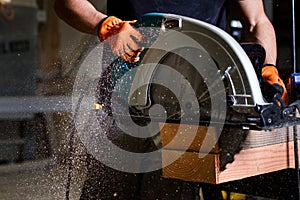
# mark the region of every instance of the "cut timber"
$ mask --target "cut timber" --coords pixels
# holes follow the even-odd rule
[[[185,152],[173,150],[162,150],[162,156],[163,166],[167,165],[165,162],[169,163],[169,160],[178,157],[178,155],[183,154],[176,161],[169,165],[163,168],[163,176],[166,178],[174,178],[189,181],[197,182],[214,183],[218,182],[217,178],[218,162],[219,162],[218,158],[218,154],[207,154],[201,158],[199,156],[199,152]]]
[[[212,126],[209,130],[207,126],[198,126],[182,124],[171,124],[165,123],[167,124],[161,124],[161,128],[162,128],[160,132],[162,140],[162,146],[166,148],[181,150],[187,149],[193,151],[195,151],[199,152],[202,145],[205,137],[210,140],[217,141],[217,137],[214,129]],[[211,149],[207,151],[214,153],[218,153],[219,152],[219,148],[217,142],[216,145]],[[180,138],[174,141],[175,136]],[[186,148],[187,143],[191,144],[187,147]],[[194,137],[191,140],[190,137]],[[190,133],[193,132],[195,133]]]
[[[271,145],[255,148],[243,150],[235,156],[235,162],[228,164],[226,169],[220,173],[219,178],[219,183],[230,181],[257,175],[263,174],[280,170],[294,167],[294,155],[293,142],[286,142],[288,143],[283,143]]]
[[[225,169],[221,169],[222,158],[223,159],[221,146],[225,144],[230,146],[230,140],[226,142],[220,142],[221,139],[234,138],[235,131],[226,133],[231,137],[221,137],[215,147],[209,152],[199,152],[199,144],[201,144],[206,134],[210,135],[214,135],[212,132],[207,132],[207,128],[199,125],[197,135],[188,149],[182,148],[181,144],[166,147],[164,144],[167,144],[177,133],[171,131],[178,131],[178,124],[163,124],[162,127],[161,133],[163,148],[162,152],[163,172],[163,176],[167,178],[174,178],[188,181],[217,184],[232,181],[285,169],[294,167],[294,148],[292,138],[292,128],[284,128],[271,131],[255,131],[251,130],[245,133],[247,137],[240,146],[241,148],[234,156],[234,160],[226,163]],[[180,157],[170,164],[168,163],[175,157]],[[183,133],[189,138],[188,132]],[[193,125],[185,125],[188,126],[195,126]]]

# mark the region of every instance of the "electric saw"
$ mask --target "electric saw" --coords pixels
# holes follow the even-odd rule
[[[252,129],[264,130],[296,125],[300,124],[299,114],[300,104],[299,99],[289,105],[285,105],[280,94],[272,93],[271,98],[267,98],[261,88],[262,83],[260,70],[265,57],[264,49],[259,44],[240,44],[233,37],[223,30],[205,22],[179,15],[159,13],[148,13],[136,22],[136,28],[146,37],[143,42],[144,50],[138,63],[129,63],[117,57],[111,65],[111,76],[113,84],[112,93],[112,99],[109,103],[116,102],[122,106],[112,106],[111,112],[116,115],[124,115],[124,107],[128,107],[129,116],[137,120],[146,119],[168,121],[174,123],[204,124],[223,123],[230,126],[240,126]],[[106,105],[106,101],[98,100],[100,104]]]

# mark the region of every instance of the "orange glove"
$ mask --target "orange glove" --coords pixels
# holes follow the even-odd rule
[[[276,65],[266,64],[262,69],[262,75],[263,81],[271,85],[275,88],[277,92],[281,94],[283,100],[286,105],[288,104],[288,96],[286,88],[284,83],[280,77],[277,69],[275,66]]]
[[[109,43],[112,50],[114,54],[129,62],[135,62],[139,61],[140,52],[144,49],[137,44],[142,41],[142,37],[141,33],[132,26],[136,21],[123,21],[118,18],[113,16],[109,16],[101,21],[99,24],[98,32],[98,36],[101,42],[107,40]]]

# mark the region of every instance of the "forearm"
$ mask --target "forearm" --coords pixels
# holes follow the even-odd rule
[[[237,0],[238,5],[241,10],[241,19],[243,23],[244,29],[244,40],[246,41],[259,43],[264,47],[266,52],[266,56],[265,63],[276,64],[277,56],[277,48],[275,32],[273,26],[270,21],[265,14],[262,0]]]
[[[106,15],[96,10],[95,8],[89,1],[85,0],[56,0],[54,6],[54,8],[58,16],[68,24],[73,27],[82,32],[90,34],[97,35],[97,27],[99,23]]]
[[[274,64],[276,64],[277,54],[277,48],[275,32],[273,27],[269,20],[259,22],[254,26],[250,26],[246,34],[245,35],[245,41],[252,41],[259,44],[263,46],[266,52],[266,54],[265,63]]]

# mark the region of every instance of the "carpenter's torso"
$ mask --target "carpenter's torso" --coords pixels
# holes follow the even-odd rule
[[[222,28],[225,29],[226,19],[226,5],[225,0],[107,0],[107,7],[108,15],[113,15],[125,20],[130,20],[137,19],[146,13],[155,12],[168,13],[181,15],[190,17],[204,21]]]

